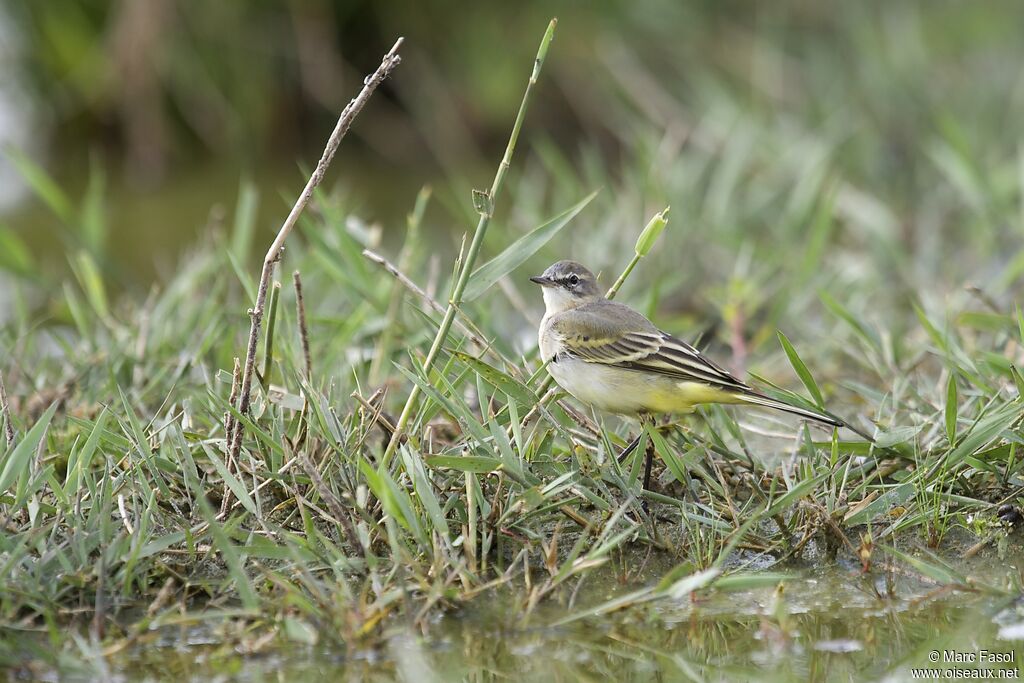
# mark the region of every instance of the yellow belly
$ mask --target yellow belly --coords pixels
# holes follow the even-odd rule
[[[669,390],[653,392],[652,398],[650,399],[648,411],[674,413],[691,412],[696,405],[711,403],[735,403],[740,402],[736,395],[701,383],[685,382],[675,382],[673,387]]]
[[[742,398],[735,394],[700,383],[680,381],[666,376],[606,366],[574,359],[564,358],[548,365],[548,370],[558,384],[574,397],[603,411],[621,414],[654,413],[690,413],[696,405],[707,403],[742,403]]]

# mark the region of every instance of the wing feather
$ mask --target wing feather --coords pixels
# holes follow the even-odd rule
[[[758,393],[751,387],[705,356],[689,344],[657,328],[642,315],[622,305],[602,300],[599,304],[601,310],[595,310],[593,305],[585,305],[557,315],[548,322],[548,331],[555,336],[561,347],[551,361],[557,362],[561,356],[567,355],[585,362],[659,374],[684,382],[696,382],[739,395],[743,401],[784,411],[834,426],[844,426],[843,422],[831,415],[794,406]]]
[[[551,321],[551,326],[562,342],[564,352],[583,361],[628,369],[651,372],[687,381],[707,384],[714,387],[745,394],[752,392],[752,388],[706,357],[691,345],[657,328],[643,316],[628,307],[612,302],[602,301],[600,312],[589,304],[563,313]]]

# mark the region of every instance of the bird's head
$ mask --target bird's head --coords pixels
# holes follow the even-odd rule
[[[552,314],[571,309],[601,298],[602,294],[598,286],[596,276],[584,266],[571,260],[562,260],[550,266],[540,276],[530,277],[531,281],[542,286],[544,300],[548,313]]]

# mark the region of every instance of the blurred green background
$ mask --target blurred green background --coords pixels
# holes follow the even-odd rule
[[[617,266],[648,215],[671,203],[675,236],[647,272],[689,270],[675,280],[727,287],[730,276],[743,271],[742,281],[771,282],[753,254],[768,242],[784,255],[774,267],[787,267],[786,249],[847,279],[877,278],[891,292],[961,286],[968,279],[1000,273],[993,297],[1010,285],[1019,269],[1004,270],[1019,243],[1024,43],[1024,6],[1016,2],[532,2],[503,3],[190,0],[49,0],[7,4],[0,13],[4,65],[0,101],[5,241],[22,243],[33,259],[14,264],[44,272],[65,270],[68,245],[82,239],[77,221],[54,215],[11,167],[20,154],[44,168],[75,204],[100,194],[107,237],[119,262],[108,269],[115,286],[144,286],[157,273],[172,268],[183,248],[231,216],[241,180],[251,180],[261,192],[258,227],[269,236],[297,195],[340,111],[397,36],[406,36],[402,65],[358,120],[329,174],[351,212],[381,227],[385,244],[398,244],[418,187],[433,184],[436,197],[425,222],[451,250],[473,222],[469,189],[487,184],[502,151],[539,36],[551,15],[560,17],[559,31],[512,170],[517,180],[488,239],[492,253],[540,213],[550,215],[593,188],[604,187],[600,198],[553,248],[602,268]],[[805,242],[824,196],[833,228],[810,253]],[[608,239],[586,240],[588,225],[598,224]],[[720,301],[758,295],[723,292]]]
[[[618,296],[744,376],[747,370],[783,387],[812,372],[829,409],[876,435],[900,469],[880,466],[878,451],[853,442],[830,452],[790,439],[795,420],[754,413],[739,425],[723,410],[706,411],[703,442],[743,450],[744,511],[770,496],[789,522],[770,538],[776,557],[790,558],[831,519],[857,535],[873,514],[887,534],[918,533],[936,548],[950,527],[968,531],[972,550],[951,543],[951,558],[978,550],[1003,532],[989,526],[1002,502],[1020,503],[1021,296],[1024,256],[1024,3],[1019,0],[390,2],[332,0],[0,0],[0,366],[19,432],[36,423],[48,404],[68,406],[48,461],[23,452],[10,587],[0,592],[0,615],[20,630],[29,628],[31,611],[46,615],[52,647],[65,620],[98,606],[106,589],[115,611],[148,604],[166,572],[178,576],[183,597],[219,578],[234,543],[213,536],[216,552],[189,550],[202,507],[167,505],[154,481],[188,500],[197,459],[217,489],[216,444],[263,252],[298,195],[341,110],[399,35],[407,39],[392,77],[373,95],[338,152],[321,193],[287,243],[275,346],[261,348],[264,374],[345,427],[263,401],[255,420],[292,443],[307,443],[332,487],[372,481],[362,467],[383,445],[366,436],[370,421],[352,396],[388,389],[382,407],[396,416],[408,396],[409,374],[435,336],[417,301],[361,256],[365,246],[401,263],[408,276],[438,300],[444,302],[454,255],[477,222],[470,190],[488,187],[499,164],[539,42],[551,16],[560,18],[478,265],[597,189],[598,197],[549,243],[502,282],[459,307],[503,360],[503,368],[524,378],[533,368],[541,298],[526,279],[557,258],[572,257],[603,273],[608,285],[632,257],[638,232],[654,213],[671,204],[670,225]],[[924,584],[903,610],[881,595],[881,562],[875,574],[862,570],[863,554],[837,562],[835,580],[818,573],[794,593],[822,591],[822,602],[796,600],[793,620],[809,636],[765,660],[760,648],[772,645],[765,625],[788,615],[780,594],[719,623],[711,610],[709,646],[684,630],[698,660],[719,659],[716,642],[752,677],[791,665],[814,678],[818,639],[862,638],[859,658],[839,662],[889,667],[897,656],[948,631],[967,595]],[[407,579],[452,563],[423,542],[431,568],[397,552],[379,612],[364,610],[369,588],[350,591],[336,573],[350,564],[317,533],[263,548],[318,558],[284,593],[259,590],[272,619],[308,617],[329,639],[373,623],[403,597]],[[423,454],[485,452],[484,429],[504,430],[481,374],[455,363],[437,375],[447,401],[423,400],[409,432],[424,434]],[[577,471],[599,483],[613,510],[635,493],[617,474],[615,489],[603,482],[603,453],[611,441],[577,448],[571,420],[546,416],[518,453],[560,497],[564,475]],[[667,492],[684,492],[710,517],[682,515],[680,556],[703,567],[745,534],[716,463],[717,483],[693,495],[704,474]],[[549,537],[555,508],[488,483],[477,501],[505,496],[510,527]],[[124,482],[130,507],[146,511],[134,532],[109,494],[80,515],[81,481]],[[462,526],[462,472],[451,478],[430,466],[447,502],[439,525],[424,512],[425,529]],[[526,621],[512,608],[464,623],[503,648]],[[314,373],[306,373],[294,316],[291,270],[301,269]],[[624,554],[617,586],[661,572]],[[324,621],[292,595],[342,596]],[[421,231],[406,228],[420,187],[433,188]],[[996,625],[989,614],[954,631],[993,640]],[[711,451],[677,429],[678,461]],[[268,448],[264,484],[285,474],[278,448]],[[580,538],[602,553],[617,521]],[[76,462],[65,484],[29,472]],[[1015,559],[979,554],[977,563],[1014,574]],[[781,329],[810,369],[805,374],[779,346]],[[286,473],[307,499],[323,496],[300,477]],[[976,587],[939,567],[940,584]],[[0,662],[24,658],[0,637]],[[935,597],[950,621],[916,606]],[[878,628],[847,596],[863,595]],[[665,613],[631,625],[662,630]],[[761,478],[807,449],[796,467]],[[836,551],[812,551],[828,572]],[[473,349],[450,334],[448,347]]]

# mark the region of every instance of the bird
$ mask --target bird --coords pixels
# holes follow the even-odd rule
[[[646,317],[627,305],[607,299],[599,287],[596,276],[581,264],[571,260],[560,260],[529,280],[541,286],[546,310],[538,330],[539,351],[550,375],[561,388],[580,401],[604,412],[648,419],[657,414],[686,414],[702,404],[737,404],[770,408],[792,414],[835,428],[847,426],[842,420],[827,414],[791,405],[760,393],[689,344],[660,329]],[[652,452],[648,449],[643,488],[649,489]],[[638,437],[619,456],[620,461],[637,447]]]

